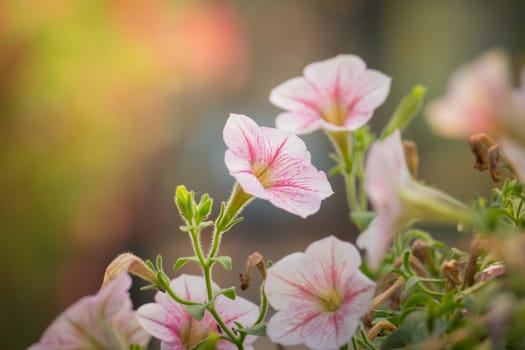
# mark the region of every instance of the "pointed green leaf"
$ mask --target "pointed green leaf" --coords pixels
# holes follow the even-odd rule
[[[202,320],[204,316],[204,314],[206,310],[206,304],[196,304],[192,305],[186,305],[185,310],[189,313],[198,321]]]
[[[231,288],[223,289],[217,289],[213,291],[214,298],[215,298],[219,295],[223,295],[233,300],[236,298],[235,288],[233,287],[229,287]]]
[[[359,230],[362,231],[366,230],[366,229],[376,214],[372,211],[352,211],[350,214],[352,220]]]
[[[248,328],[239,328],[237,332],[242,333],[249,334],[259,336],[266,336],[266,324],[264,323],[260,323]]]
[[[213,260],[221,264],[227,271],[231,271],[232,267],[232,262],[231,257],[227,256],[217,256],[219,257],[215,257]]]
[[[193,256],[194,257],[182,257],[177,259],[173,267],[173,271],[177,271],[183,266],[190,261],[193,262],[199,263],[199,262],[198,258]]]
[[[397,129],[402,131],[417,114],[421,108],[423,104],[424,97],[426,93],[426,88],[420,85],[415,85],[412,89],[401,101],[395,110],[388,123],[383,130],[381,134],[381,140],[392,134]]]

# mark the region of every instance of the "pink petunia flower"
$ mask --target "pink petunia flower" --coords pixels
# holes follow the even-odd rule
[[[525,183],[525,144],[520,144],[513,140],[509,138],[502,138],[500,145],[502,150],[506,157],[512,164],[519,180],[520,181]]]
[[[387,251],[394,236],[399,230],[412,221],[423,219],[432,221],[455,222],[462,222],[467,223],[472,218],[472,214],[466,206],[444,193],[432,188],[420,184],[413,180],[407,166],[399,129],[382,141],[376,141],[370,148],[366,164],[365,190],[376,213],[375,217],[365,231],[361,233],[357,240],[357,246],[367,251],[367,262],[372,269],[378,268],[384,255]]]
[[[353,131],[364,125],[370,120],[375,109],[385,101],[390,89],[391,78],[380,72],[372,69],[367,69],[364,61],[356,55],[340,55],[327,60],[310,64],[304,69],[304,77],[293,78],[272,89],[269,100],[275,105],[288,111],[279,115],[276,120],[277,127],[299,134],[306,134],[321,128],[331,131]]]
[[[512,94],[509,60],[506,54],[499,50],[491,50],[482,55],[473,62],[458,69],[449,80],[448,91],[447,95],[429,104],[426,110],[427,119],[431,126],[439,133],[445,136],[457,138],[467,138],[473,134],[480,132],[492,134],[499,132],[501,118]]]
[[[243,115],[230,114],[223,131],[223,137],[228,149],[225,154],[225,163],[231,175],[235,177],[245,193],[255,197],[268,200],[274,205],[304,218],[318,211],[322,201],[333,193],[330,185],[324,172],[318,170],[311,164],[310,155],[303,141],[297,136],[285,131],[272,128],[260,127],[251,119]]]
[[[394,235],[404,223],[400,221],[402,210],[402,204],[397,195],[397,189],[402,186],[409,187],[414,184],[407,166],[399,131],[396,131],[381,142],[374,143],[370,148],[366,164],[365,190],[373,207],[376,212],[376,216],[365,231],[361,233],[356,242],[357,246],[367,251],[367,262],[372,269],[378,268],[382,258],[387,251]]]
[[[153,336],[161,340],[161,350],[189,350],[208,336],[212,331],[218,333],[218,326],[212,315],[206,312],[201,322],[196,320],[185,310],[185,306],[176,302],[166,293],[158,292],[155,296],[155,303],[146,304],[140,307],[137,312],[137,317],[142,327]],[[233,322],[238,322],[247,327],[252,326],[258,316],[258,307],[251,302],[238,296],[233,300],[221,295],[215,300],[215,309],[229,328],[237,327]],[[201,276],[182,275],[171,281],[170,286],[177,295],[187,300],[198,302],[206,302],[207,296],[205,281]],[[225,340],[219,340],[217,350],[234,350],[237,346]],[[246,336],[244,349],[253,349],[251,343],[255,340],[255,336]],[[213,289],[218,289],[217,285],[213,284]]]
[[[270,305],[277,311],[268,322],[267,333],[272,341],[287,345],[305,344],[312,349],[334,349],[340,347],[349,341],[357,328],[360,319],[367,311],[371,304],[376,285],[360,271],[361,258],[356,248],[351,244],[331,236],[310,244],[304,253],[293,253],[283,258],[268,269],[268,273],[264,286]]]
[[[128,290],[131,285],[131,279],[126,273],[122,273],[111,280],[95,295],[82,298],[57,317],[44,333],[39,342],[31,346],[28,350],[68,350],[85,349],[128,350],[131,344],[137,344],[145,346],[149,341],[150,337],[139,325],[132,309],[132,303],[129,296]]]

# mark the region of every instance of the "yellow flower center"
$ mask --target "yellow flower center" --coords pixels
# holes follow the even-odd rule
[[[323,119],[330,123],[335,125],[342,126],[344,123],[346,119],[349,111],[338,103],[333,103],[330,107],[325,109],[326,110],[321,111],[321,115]]]
[[[318,301],[322,311],[327,312],[336,312],[343,303],[344,299],[342,295],[334,289],[332,289],[322,294],[318,297]]]
[[[195,320],[192,318],[188,327],[181,330],[180,334],[180,338],[186,349],[191,349],[208,336],[209,330],[205,327],[199,324],[200,322]]]
[[[272,177],[272,173],[270,169],[269,168],[268,164],[260,162],[257,162],[252,165],[252,170],[254,175],[258,178],[262,185],[265,189],[272,186],[273,182]]]

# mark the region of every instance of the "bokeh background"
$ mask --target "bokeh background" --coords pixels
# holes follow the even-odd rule
[[[369,66],[394,77],[388,101],[378,109],[371,125],[378,132],[401,97],[417,82],[427,86],[429,99],[443,94],[451,70],[489,48],[500,47],[508,50],[519,63],[525,48],[523,20],[525,1],[392,0],[388,1],[298,0],[235,1],[231,0],[5,0],[0,2],[0,348],[23,349],[36,340],[56,315],[81,296],[97,292],[106,265],[119,253],[127,250],[147,259],[163,253],[167,271],[178,256],[189,255],[189,240],[177,229],[181,222],[172,201],[176,184],[183,184],[199,193],[208,192],[218,202],[227,198],[234,181],[225,171],[222,129],[229,112],[249,114],[261,125],[272,126],[278,110],[268,102],[269,91],[284,80],[299,75],[306,64],[348,52],[362,56]],[[349,222],[342,183],[338,177],[330,179],[336,194],[325,201],[320,212],[305,221],[261,201],[255,201],[244,211],[245,220],[225,236],[221,253],[233,256],[234,270],[226,274],[218,267],[215,278],[222,287],[237,285],[238,273],[243,270],[245,257],[256,250],[274,261],[292,251],[303,250],[312,241],[332,234],[354,242],[357,232]],[[426,181],[468,202],[473,192],[488,195],[488,175],[475,172],[466,142],[444,140],[432,134],[421,116],[409,128],[405,136],[419,143],[421,159],[420,176]],[[319,132],[304,138],[319,169],[331,169],[330,145]],[[137,305],[152,299],[152,292],[140,292],[138,280],[132,294]],[[257,302],[257,287],[240,294]],[[267,342],[259,341],[257,349],[272,349]],[[194,273],[198,271],[188,266],[183,272]]]

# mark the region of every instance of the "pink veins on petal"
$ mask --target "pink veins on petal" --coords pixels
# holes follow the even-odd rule
[[[245,192],[253,196],[270,201],[273,205],[303,217],[313,214],[319,210],[321,201],[332,194],[331,187],[323,171],[319,171],[311,164],[310,155],[303,141],[296,136],[288,132],[272,128],[260,127],[251,119],[243,115],[231,114],[226,123],[223,133],[224,140],[228,148],[225,154],[225,163],[231,175],[235,177]]]
[[[359,320],[369,308],[374,292],[374,283],[361,273],[358,268],[361,262],[357,249],[349,243],[331,236],[311,244],[304,253],[294,253],[285,257],[273,265],[268,271],[265,287],[269,302],[277,312],[269,321],[267,332],[272,341],[287,345],[294,345],[304,343],[309,347],[315,349],[332,349],[340,347],[349,340],[357,328]]]
[[[389,92],[391,79],[379,71],[367,69],[364,61],[356,55],[340,55],[327,60],[310,64],[304,70],[304,76],[290,79],[273,89],[270,95],[270,100],[273,104],[286,110],[277,117],[276,122],[278,128],[288,130],[298,134],[305,134],[321,128],[333,131],[355,130],[367,123],[373,115],[374,110],[384,102]]]

